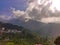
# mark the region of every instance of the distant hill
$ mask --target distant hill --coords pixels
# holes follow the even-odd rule
[[[59,31],[60,33],[60,24],[56,23],[48,23],[48,24],[37,21],[33,20],[30,20],[26,22],[24,20],[12,19],[14,20],[9,20],[8,23],[14,24],[19,26],[23,26],[23,27],[28,29],[39,34],[43,36],[48,36],[48,35],[52,37],[54,37],[60,35]]]
[[[2,43],[5,41],[8,45],[8,42],[14,43],[16,45],[35,45],[37,43],[46,44],[44,45],[49,44],[51,43],[48,43],[50,39],[47,38],[49,37],[45,38],[38,34],[34,32],[32,32],[26,28],[25,28],[21,26],[15,25],[10,23],[6,23],[0,22],[0,28],[1,30],[0,31],[2,30],[3,31],[2,29],[1,28],[5,28],[5,30],[10,30],[8,29],[12,30],[13,29],[17,29],[17,31],[20,30],[22,32],[20,33],[5,33],[3,32],[3,34],[1,31],[0,35],[0,41],[3,41],[1,42],[0,43],[4,44]],[[43,41],[42,42],[42,40],[43,40]],[[44,41],[45,41],[45,42],[44,43]],[[47,41],[48,41],[48,42],[47,43]]]

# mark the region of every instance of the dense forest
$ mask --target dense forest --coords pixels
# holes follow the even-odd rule
[[[43,37],[41,35],[34,32],[31,32],[30,30],[23,27],[22,26],[14,25],[13,24],[0,22],[0,45],[34,45],[40,43],[38,44],[47,45],[53,45],[52,40],[49,38],[47,37],[49,36]],[[8,31],[10,30],[16,30],[21,32],[17,33],[12,33],[14,32],[4,33]],[[5,32],[3,32],[4,30]],[[4,28],[4,29],[3,30],[3,28]]]

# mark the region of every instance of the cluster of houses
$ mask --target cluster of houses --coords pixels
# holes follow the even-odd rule
[[[16,29],[7,29],[7,30],[3,27],[1,28],[0,29],[0,33],[21,33],[21,31]]]
[[[20,34],[22,32],[20,30],[14,29],[5,29],[5,27],[0,27],[0,39],[1,39],[3,34],[16,34],[16,33]],[[11,36],[10,37],[9,39],[9,35],[7,38],[6,37],[4,41],[6,41],[10,40]]]

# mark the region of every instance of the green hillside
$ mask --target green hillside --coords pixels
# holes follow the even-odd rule
[[[0,22],[0,44],[3,45],[36,45],[34,44],[39,43],[43,45],[52,45],[51,41],[52,40],[47,37],[43,37],[40,35],[34,32],[32,32],[28,29],[24,28],[25,27],[15,25],[8,23],[4,23]],[[18,33],[17,32],[15,33],[11,32],[7,33],[5,33],[9,31],[10,30],[12,30],[15,31],[13,30],[22,31]],[[6,32],[1,32],[3,31],[7,31]],[[5,30],[2,29],[3,27],[4,29]]]

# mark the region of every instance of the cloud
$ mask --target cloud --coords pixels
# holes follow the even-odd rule
[[[38,4],[38,0],[28,0],[27,3],[27,7],[25,11],[17,10],[13,8],[12,7],[12,11],[15,17],[20,18],[22,17],[25,18],[36,20],[39,20],[43,17],[49,16],[47,14],[48,12],[49,4],[44,6],[44,4],[40,5]]]
[[[49,17],[45,18],[42,18],[40,21],[44,23],[60,23],[60,17]]]
[[[44,22],[44,23],[55,22],[58,21],[58,18],[57,17],[54,17],[55,14],[52,13],[50,9],[51,1],[48,1],[46,0],[45,2],[44,0],[42,2],[40,2],[40,4],[38,3],[38,0],[27,0],[27,7],[25,11],[18,10],[16,8],[14,8],[13,7],[11,9],[13,14],[13,17],[17,19],[20,19],[20,20],[25,20],[26,22],[29,21],[29,19],[35,20],[38,21],[38,20]],[[55,21],[56,18],[56,21]],[[47,2],[49,2],[47,3]],[[53,17],[52,17],[53,16]]]
[[[0,15],[0,19],[7,20],[13,19],[12,18],[12,16],[2,15]]]
[[[0,21],[8,23],[6,22],[10,22],[8,21],[11,20],[15,17],[11,16],[5,15],[0,15]]]
[[[10,8],[12,9],[13,17],[20,20],[24,20],[26,22],[27,20],[28,22],[30,18],[31,19],[31,17],[29,17],[29,15],[25,12],[27,11],[23,11],[17,10],[14,8]]]
[[[13,12],[14,16],[19,17],[24,15],[26,13],[24,11],[16,10],[14,9],[16,8],[12,8],[12,14]]]

